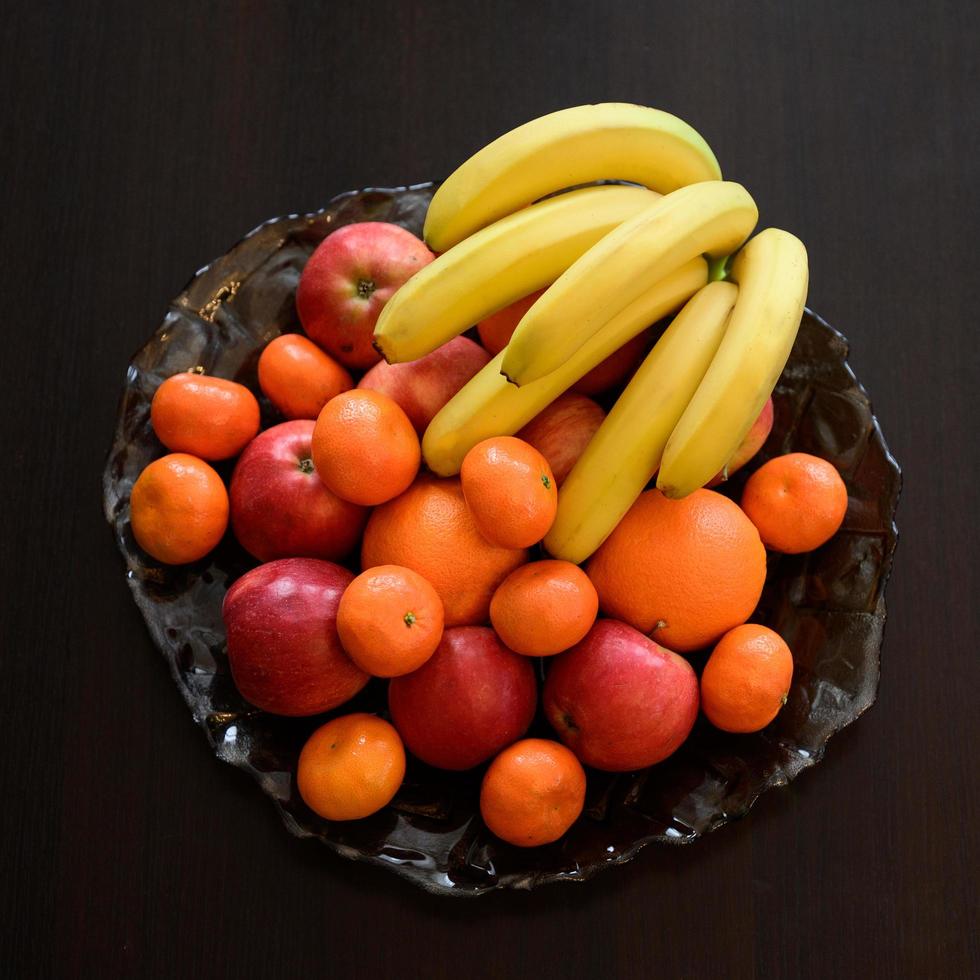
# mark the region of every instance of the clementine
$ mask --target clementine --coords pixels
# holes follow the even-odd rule
[[[480,797],[481,814],[486,825],[497,837],[516,846],[529,847],[550,843],[561,837],[577,819],[584,807],[586,780],[584,769],[576,757],[568,748],[554,741],[536,738],[529,738],[517,742],[502,751],[489,766],[483,780]]]
[[[701,706],[708,720],[719,729],[734,733],[747,733],[761,730],[773,720],[787,699],[794,668],[792,654],[784,640],[775,632],[761,625],[745,624],[730,630],[716,645],[707,662],[701,677]]]
[[[296,782],[304,802],[322,818],[336,821],[359,819],[375,813],[391,801],[403,781],[406,762],[403,744],[396,730],[387,721],[366,713],[355,713],[333,719],[316,730],[304,745],[298,760]]]
[[[438,646],[443,633],[444,615],[442,602],[433,586],[422,576],[406,567],[388,564],[371,568],[363,572],[348,586],[341,599],[337,616],[337,627],[341,642],[351,659],[364,671],[376,677],[394,677],[414,671],[430,658]]]
[[[557,507],[557,486],[550,466],[542,454],[522,440],[512,436],[500,436],[484,440],[470,449],[463,460],[460,475],[464,496],[480,531],[487,540],[502,547],[517,548],[529,547],[542,539],[553,524]]]
[[[760,597],[766,573],[766,553],[755,527],[735,503],[715,491],[700,489],[680,500],[669,500],[657,489],[642,494],[587,564],[587,572],[598,592],[601,609],[609,616],[624,621],[673,651],[689,651],[708,645],[750,616]]]
[[[366,389],[356,389],[336,395],[326,404],[318,416],[312,438],[312,456],[316,470],[327,487],[342,499],[364,505],[376,505],[397,497],[411,484],[419,468],[421,455],[418,437],[408,417],[398,404],[382,393]]]
[[[572,647],[582,639],[593,625],[598,611],[598,596],[592,582],[582,569],[570,562],[559,560],[544,560],[523,565],[511,573],[498,587],[491,601],[490,614],[492,625],[506,646],[515,652],[530,656],[550,656]]]
[[[229,499],[225,486],[217,472],[205,462],[189,454],[173,453],[153,461],[143,470],[132,489],[130,503],[131,527],[137,542],[144,551],[165,564],[185,564],[202,558],[218,544],[228,527]]]
[[[191,372],[183,372],[166,379],[157,389],[151,402],[151,422],[157,437],[170,451],[186,453],[211,461],[227,459],[239,454],[257,433],[260,425],[260,412],[258,402],[250,390],[241,384],[224,379]]]
[[[848,502],[847,490],[843,480],[834,466],[821,458],[804,453],[791,453],[769,460],[750,476],[743,491],[742,508],[758,529],[761,539],[768,548],[782,553],[795,554],[812,550],[827,542],[840,528],[846,513]]]
[[[492,595],[502,580],[527,559],[526,550],[495,547],[481,535],[466,504],[459,480],[421,476],[404,494],[374,509],[368,521],[362,544],[362,567],[368,569],[376,565],[395,564],[410,568],[429,581],[442,599],[446,626],[483,624],[487,619]]]
[[[305,419],[316,419],[323,406],[333,397],[354,387],[351,375],[345,368],[305,337],[298,334],[283,334],[270,342],[263,350],[258,362],[258,377],[261,390],[288,420]]]

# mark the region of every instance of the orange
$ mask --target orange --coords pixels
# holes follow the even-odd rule
[[[445,626],[476,625],[487,622],[491,597],[502,580],[528,558],[525,550],[503,548],[492,545],[481,535],[465,502],[459,480],[421,476],[411,488],[399,497],[376,508],[369,519],[364,536],[361,556],[363,569],[385,564],[396,564],[410,568],[428,580],[443,600]]]
[[[315,468],[328,489],[340,498],[362,505],[376,505],[397,497],[411,484],[419,468],[421,456],[419,440],[414,427],[401,407],[385,394],[367,389],[360,389],[341,393],[327,403],[318,416],[312,438],[312,455]]]
[[[553,524],[557,507],[557,486],[550,466],[542,454],[522,440],[512,436],[500,436],[484,440],[473,447],[464,457],[460,474],[463,492],[478,528],[487,540],[502,547],[517,548],[529,547],[542,539]]]
[[[337,628],[344,650],[362,670],[376,677],[394,677],[414,671],[430,658],[438,646],[443,633],[444,617],[442,602],[434,587],[422,576],[406,567],[390,564],[369,568],[352,581],[342,596],[337,613]]]
[[[718,643],[709,657],[701,677],[701,707],[709,721],[718,728],[731,733],[746,733],[759,731],[771,722],[786,702],[794,669],[792,654],[784,640],[772,630],[760,625],[746,624],[730,630]]]
[[[571,827],[582,811],[585,799],[586,777],[583,767],[568,748],[552,740],[529,738],[517,742],[502,751],[489,766],[483,780],[480,797],[481,814],[486,825],[497,837],[516,846],[529,847],[550,843],[558,839]]]
[[[403,781],[406,763],[403,742],[394,727],[384,720],[366,713],[355,713],[333,719],[316,730],[304,745],[298,761],[296,783],[306,805],[324,819],[337,821],[359,819],[377,812],[391,801]]]
[[[587,564],[587,571],[598,592],[602,611],[612,618],[621,619],[673,651],[689,651],[708,645],[750,616],[760,597],[766,573],[766,553],[755,527],[735,503],[715,491],[700,489],[680,500],[669,500],[657,489],[642,494]]]
[[[174,453],[155,460],[144,469],[133,486],[130,503],[130,517],[133,534],[142,549],[164,564],[182,564],[195,561],[205,556],[219,543],[227,528],[229,512],[229,498],[222,479],[210,465],[196,457],[181,453]]]
[[[527,564],[515,570],[498,587],[491,602],[490,613],[492,625],[505,645],[515,652],[530,656],[550,656],[570,648],[579,642],[594,624],[598,610],[598,596],[594,586],[584,571],[572,563],[561,560],[544,560]]]
[[[651,331],[647,330],[638,335],[606,358],[574,384],[570,390],[583,395],[596,394],[626,380],[643,358]],[[507,346],[519,322],[545,290],[540,290],[520,299],[483,320],[477,327],[481,343],[492,355],[496,355]]]
[[[258,378],[261,389],[280,412],[289,420],[304,419],[315,420],[326,403],[335,396],[354,387],[352,377],[346,369],[308,339],[298,334],[284,334],[272,340],[263,350],[258,363]]]
[[[764,544],[775,551],[792,554],[813,550],[828,541],[841,526],[847,509],[848,497],[845,484],[835,467],[827,461],[805,453],[790,453],[773,459],[762,465],[748,480],[743,491],[742,508],[757,528]]]
[[[156,390],[151,405],[152,426],[158,438],[171,451],[191,454],[206,460],[222,460],[238,455],[258,432],[260,423],[259,405],[251,391],[243,385],[224,379],[186,371],[166,379]]]

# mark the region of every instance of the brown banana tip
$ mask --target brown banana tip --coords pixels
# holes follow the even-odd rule
[[[391,363],[386,354],[382,346],[377,338],[373,336],[372,341],[372,345],[375,350],[379,353],[386,363]]]

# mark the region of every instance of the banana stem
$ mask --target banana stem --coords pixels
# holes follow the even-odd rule
[[[708,263],[708,282],[723,281],[727,278],[729,265],[731,256],[727,256],[715,259],[705,256]]]

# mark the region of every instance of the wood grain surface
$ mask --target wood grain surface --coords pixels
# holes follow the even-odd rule
[[[978,225],[978,4],[789,1],[754,3],[443,2],[13,2],[0,19],[0,295],[2,302],[0,509],[0,783],[4,790],[0,844],[0,974],[6,977],[350,977],[731,978],[965,977],[978,974],[978,504],[976,237]],[[878,705],[830,745],[825,761],[786,789],[768,794],[747,818],[686,849],[655,849],[589,883],[457,902],[427,896],[391,876],[339,860],[314,843],[292,839],[245,775],[216,762],[189,716],[133,605],[100,503],[100,476],[126,364],[190,274],[268,216],[315,209],[340,190],[442,177],[475,148],[511,126],[558,107],[613,98],[664,107],[691,121],[713,145],[727,174],[750,187],[766,223],[793,229],[809,245],[812,306],[851,338],[853,361],[906,475]]]

